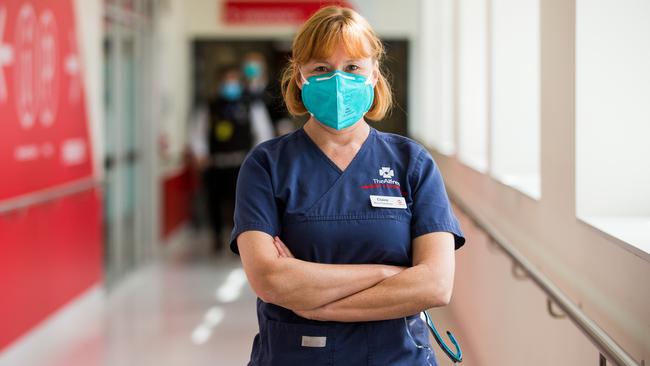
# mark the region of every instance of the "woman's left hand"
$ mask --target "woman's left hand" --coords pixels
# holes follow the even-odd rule
[[[274,236],[274,246],[275,244],[277,251],[278,249],[278,256],[280,257],[291,258],[295,258],[289,249],[281,240],[278,236]]]

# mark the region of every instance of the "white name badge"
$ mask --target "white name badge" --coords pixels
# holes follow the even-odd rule
[[[326,347],[326,337],[304,336],[302,336],[302,341],[301,346],[306,347],[315,347],[319,348]]]
[[[391,208],[395,208],[406,209],[407,207],[406,202],[404,197],[390,196],[382,196],[370,195],[370,202],[373,207]]]

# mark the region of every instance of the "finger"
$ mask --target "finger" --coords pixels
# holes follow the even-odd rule
[[[287,254],[278,237],[276,237],[278,236],[274,237],[274,244],[283,255],[286,256]]]
[[[278,242],[281,247],[282,247],[284,251],[289,257],[294,258],[293,254],[291,252],[287,246],[279,239],[278,238]]]
[[[284,251],[282,247],[279,245],[277,241],[274,241],[274,245],[276,248],[278,252],[278,256],[281,257],[286,257],[287,255]]]

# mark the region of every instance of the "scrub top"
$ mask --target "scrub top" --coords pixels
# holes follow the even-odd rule
[[[466,242],[448,199],[440,171],[428,151],[413,140],[399,135],[381,132],[371,126],[368,136],[344,172],[326,156],[302,128],[260,144],[250,152],[242,165],[238,176],[234,222],[230,245],[232,251],[239,254],[236,239],[240,233],[251,230],[261,231],[281,238],[297,259],[313,262],[335,264],[383,264],[410,267],[412,263],[411,243],[413,239],[426,233],[444,231],[454,234],[455,250]],[[427,326],[418,314],[390,320],[349,323],[329,321],[318,321],[302,318],[289,309],[258,299],[257,308],[259,332],[254,338],[249,365],[404,365],[438,365],[429,341]],[[407,207],[375,207],[371,202],[370,195],[384,197],[403,197]]]

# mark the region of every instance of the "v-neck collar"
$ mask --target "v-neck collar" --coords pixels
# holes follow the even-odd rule
[[[316,143],[306,132],[302,126],[299,130],[304,137],[308,142],[325,161],[341,175],[348,171],[355,162],[368,148],[367,146],[370,144],[370,140],[374,137],[376,130],[370,125],[368,135],[355,155],[348,165],[345,170],[341,170],[322,150]]]

